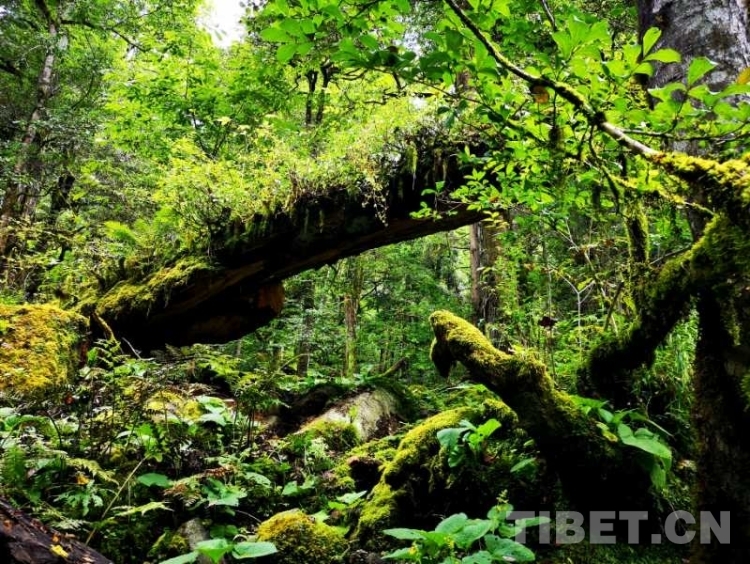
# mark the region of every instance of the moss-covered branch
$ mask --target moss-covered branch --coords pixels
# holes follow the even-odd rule
[[[632,398],[634,370],[653,363],[655,350],[664,340],[677,323],[685,317],[689,310],[692,299],[702,291],[712,289],[715,285],[723,283],[736,272],[747,272],[750,265],[750,239],[745,235],[743,230],[724,216],[718,216],[707,226],[705,234],[689,251],[667,263],[639,292],[639,308],[638,317],[627,332],[607,339],[592,351],[585,366],[578,372],[579,389],[586,394],[596,393],[609,400],[617,407],[625,407]]]
[[[557,473],[568,496],[579,509],[589,510],[597,508],[646,507],[649,502],[648,491],[651,479],[630,453],[625,453],[621,444],[612,442],[604,436],[595,423],[576,406],[568,395],[556,389],[543,364],[532,357],[524,354],[508,355],[492,347],[480,331],[464,320],[446,311],[437,311],[430,318],[435,335],[432,356],[437,367],[444,375],[454,362],[460,362],[468,369],[472,379],[483,384],[496,393],[518,415],[519,423],[535,441],[539,449]]]

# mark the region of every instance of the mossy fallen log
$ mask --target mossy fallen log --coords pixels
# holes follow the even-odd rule
[[[520,488],[513,489],[510,469],[515,462],[510,458],[478,465],[452,469],[447,465],[447,454],[442,453],[437,436],[438,431],[457,426],[464,419],[477,425],[491,418],[497,419],[501,426],[493,437],[500,441],[506,440],[509,450],[520,445],[527,437],[523,433],[518,437],[517,416],[500,400],[488,400],[479,406],[452,409],[428,418],[408,432],[401,441],[395,453],[382,467],[380,479],[369,495],[361,511],[353,536],[356,546],[369,550],[378,551],[388,547],[393,540],[382,536],[382,530],[396,526],[433,527],[435,516],[464,511],[480,514],[487,511],[495,502],[495,496],[505,489],[513,491],[509,495],[520,496]]]
[[[435,336],[432,352],[433,361],[442,375],[447,375],[454,363],[459,362],[467,368],[471,378],[496,393],[518,416],[519,424],[532,437],[543,456],[559,477],[567,498],[581,511],[602,510],[648,510],[652,503],[649,489],[651,482],[649,474],[631,453],[625,451],[622,443],[610,441],[596,425],[572,400],[570,396],[556,389],[543,364],[529,354],[521,353],[510,355],[495,349],[478,329],[466,321],[446,311],[437,311],[430,318]]]
[[[118,337],[126,339],[136,348],[146,350],[161,349],[167,344],[178,346],[201,342],[224,342],[242,337],[277,316],[283,304],[283,280],[298,273],[379,247],[474,223],[484,217],[483,212],[451,199],[451,192],[463,184],[466,171],[457,155],[464,151],[464,142],[457,146],[438,135],[425,133],[416,140],[416,161],[413,167],[384,171],[384,184],[380,188],[333,185],[314,193],[303,194],[286,208],[255,216],[243,222],[227,220],[211,242],[211,265],[204,258],[182,259],[173,265],[117,283],[84,309],[95,311]],[[429,203],[424,202],[423,190],[442,185]],[[434,212],[434,217],[412,217],[426,205]]]

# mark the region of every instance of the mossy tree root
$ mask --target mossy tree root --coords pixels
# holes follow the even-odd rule
[[[614,443],[607,439],[593,421],[574,404],[570,396],[556,389],[543,364],[527,354],[510,355],[493,348],[479,330],[464,320],[446,311],[432,313],[430,320],[436,337],[432,351],[432,358],[441,373],[446,376],[454,362],[460,362],[468,369],[472,379],[483,384],[498,395],[517,414],[520,424],[535,441],[538,448],[558,475],[568,498],[582,511],[631,509],[646,510],[651,507],[650,478],[634,457],[625,451],[620,443]]]

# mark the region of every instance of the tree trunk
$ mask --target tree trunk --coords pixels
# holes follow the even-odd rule
[[[301,299],[303,312],[302,325],[297,343],[295,352],[297,361],[296,370],[297,376],[301,379],[306,378],[309,367],[311,354],[312,337],[314,326],[315,288],[315,282],[314,278],[309,278],[303,281],[302,294]]]
[[[343,368],[342,375],[346,377],[351,376],[355,373],[357,356],[356,348],[358,316],[364,281],[364,269],[360,256],[348,259],[346,266],[346,287],[343,299],[343,312],[344,324],[346,332]]]
[[[698,471],[697,510],[712,512],[716,518],[719,511],[729,511],[731,515],[731,545],[721,545],[714,538],[709,545],[696,544],[694,562],[700,564],[749,562],[750,555],[750,437],[746,431],[750,422],[746,396],[741,393],[741,381],[750,370],[750,358],[745,352],[750,346],[750,320],[742,314],[750,310],[750,296],[747,291],[747,272],[739,268],[740,280],[713,285],[700,293],[698,303],[700,334],[696,352],[694,383],[695,387],[694,422],[698,440]],[[649,86],[662,86],[670,82],[684,80],[688,66],[693,58],[703,55],[718,65],[704,80],[712,90],[718,91],[735,82],[739,74],[750,66],[750,44],[747,1],[741,0],[638,0],[640,33],[657,26],[663,32],[657,47],[671,47],[682,54],[682,63],[658,66]],[[704,182],[692,183],[692,198],[699,203],[706,200]],[[690,223],[696,238],[703,231],[704,217],[691,217]],[[699,149],[689,146],[674,147],[695,154]],[[740,336],[736,345],[730,331]]]
[[[32,219],[35,213],[41,190],[38,178],[34,178],[33,163],[38,157],[35,147],[39,144],[40,123],[46,115],[48,104],[53,94],[53,80],[59,32],[58,23],[43,0],[36,0],[35,4],[46,21],[47,31],[47,49],[44,60],[36,81],[36,100],[21,141],[19,152],[10,182],[6,187],[0,209],[0,257],[7,259],[17,243],[15,223],[25,220]]]
[[[470,225],[470,259],[472,283],[471,290],[471,295],[474,323],[481,328],[493,344],[497,344],[497,330],[496,325],[498,313],[497,278],[493,270],[498,257],[497,238],[498,230],[494,224],[487,222],[481,222]]]

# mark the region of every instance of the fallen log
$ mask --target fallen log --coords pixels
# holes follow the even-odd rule
[[[102,555],[75,539],[47,526],[14,507],[6,501],[0,499],[0,562],[10,564],[114,564],[111,560]]]

